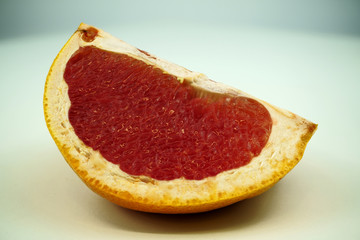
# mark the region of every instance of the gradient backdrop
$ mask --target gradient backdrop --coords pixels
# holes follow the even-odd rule
[[[360,83],[360,1],[352,0],[256,1],[158,1],[38,1],[0,0],[0,173],[0,239],[215,239],[360,239],[360,159],[359,155]],[[212,79],[234,86],[280,107],[290,110],[319,124],[319,128],[309,145],[301,162],[276,186],[261,196],[209,213],[177,216],[140,213],[120,208],[95,195],[83,184],[66,164],[49,135],[44,120],[42,106],[43,87],[48,70],[57,53],[81,22],[94,25],[140,48],[192,70],[205,73]]]

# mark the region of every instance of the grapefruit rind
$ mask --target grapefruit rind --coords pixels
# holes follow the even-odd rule
[[[44,110],[45,118],[49,131],[62,154],[70,166],[90,189],[107,199],[121,206],[140,211],[162,213],[191,213],[207,211],[229,205],[238,201],[259,195],[270,188],[288,173],[299,162],[303,155],[308,142],[316,130],[317,125],[297,115],[274,106],[232,87],[210,80],[203,74],[192,71],[142,51],[122,41],[99,29],[96,37],[90,42],[86,42],[81,37],[85,30],[92,27],[82,23],[58,54],[51,67],[46,81],[44,95]],[[266,145],[258,156],[252,159],[250,163],[245,166],[223,172],[215,176],[197,180],[176,179],[172,180],[158,180],[143,176],[133,176],[124,172],[116,165],[103,158],[100,153],[87,146],[79,139],[69,121],[68,114],[71,103],[67,93],[68,87],[63,77],[67,62],[75,51],[84,46],[94,46],[101,49],[125,54],[159,68],[168,73],[178,77],[182,81],[186,81],[201,91],[232,96],[243,96],[255,99],[264,105],[269,112],[273,121],[272,132]]]

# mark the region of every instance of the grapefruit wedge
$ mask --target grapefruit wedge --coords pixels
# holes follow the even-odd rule
[[[316,129],[317,125],[297,115],[269,104],[232,87],[211,80],[203,74],[191,71],[132,46],[93,26],[81,24],[56,57],[47,76],[43,102],[47,126],[56,144],[69,165],[90,189],[112,202],[124,207],[140,211],[160,213],[191,213],[207,211],[226,206],[241,200],[253,197],[269,189],[289,172],[302,158],[306,146]]]

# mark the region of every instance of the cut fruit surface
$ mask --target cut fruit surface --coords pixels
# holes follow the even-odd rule
[[[272,121],[269,113],[263,105],[252,99],[245,97],[230,97],[225,95],[218,99],[212,99],[211,95],[198,97],[197,90],[193,88],[186,81],[180,82],[175,76],[164,73],[158,68],[123,54],[114,53],[91,47],[83,47],[74,53],[68,62],[64,74],[64,78],[69,87],[68,93],[71,103],[69,111],[69,120],[74,129],[77,136],[87,145],[100,152],[103,157],[112,163],[117,164],[125,172],[132,175],[143,175],[159,180],[168,180],[182,178],[199,180],[206,177],[213,176],[221,172],[243,166],[260,153],[267,141],[271,131]]]
[[[97,28],[82,23],[57,56],[48,74],[44,95],[44,112],[47,125],[52,136],[67,162],[78,175],[92,190],[111,201],[122,206],[141,211],[165,213],[186,213],[206,211],[225,206],[241,200],[255,196],[267,190],[288,173],[300,161],[307,143],[318,126],[290,112],[278,108],[234,88],[212,81],[202,74],[191,71],[138,49]]]

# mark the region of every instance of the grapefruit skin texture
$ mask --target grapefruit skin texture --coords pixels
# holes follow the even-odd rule
[[[124,42],[97,28],[82,23],[58,54],[51,67],[46,80],[43,103],[45,119],[49,131],[61,153],[70,166],[88,187],[101,196],[118,205],[139,211],[159,213],[192,213],[208,211],[226,206],[242,200],[256,196],[264,192],[270,188],[286,175],[299,162],[303,155],[307,144],[316,130],[317,125],[297,115],[274,106],[234,88],[212,81],[202,74],[191,71],[138,49]],[[157,180],[147,176],[134,176],[121,171],[119,167],[103,158],[101,154],[83,143],[77,136],[69,121],[68,114],[71,103],[67,94],[68,87],[64,80],[63,76],[67,62],[75,51],[84,46],[94,46],[106,50],[125,54],[153,65],[172,75],[176,76],[182,81],[186,81],[198,90],[200,94],[216,96],[220,95],[241,96],[252,98],[264,105],[269,112],[273,123],[271,134],[267,143],[259,155],[252,159],[250,163],[242,167],[230,170],[199,180],[187,180],[183,178],[171,180]]]

